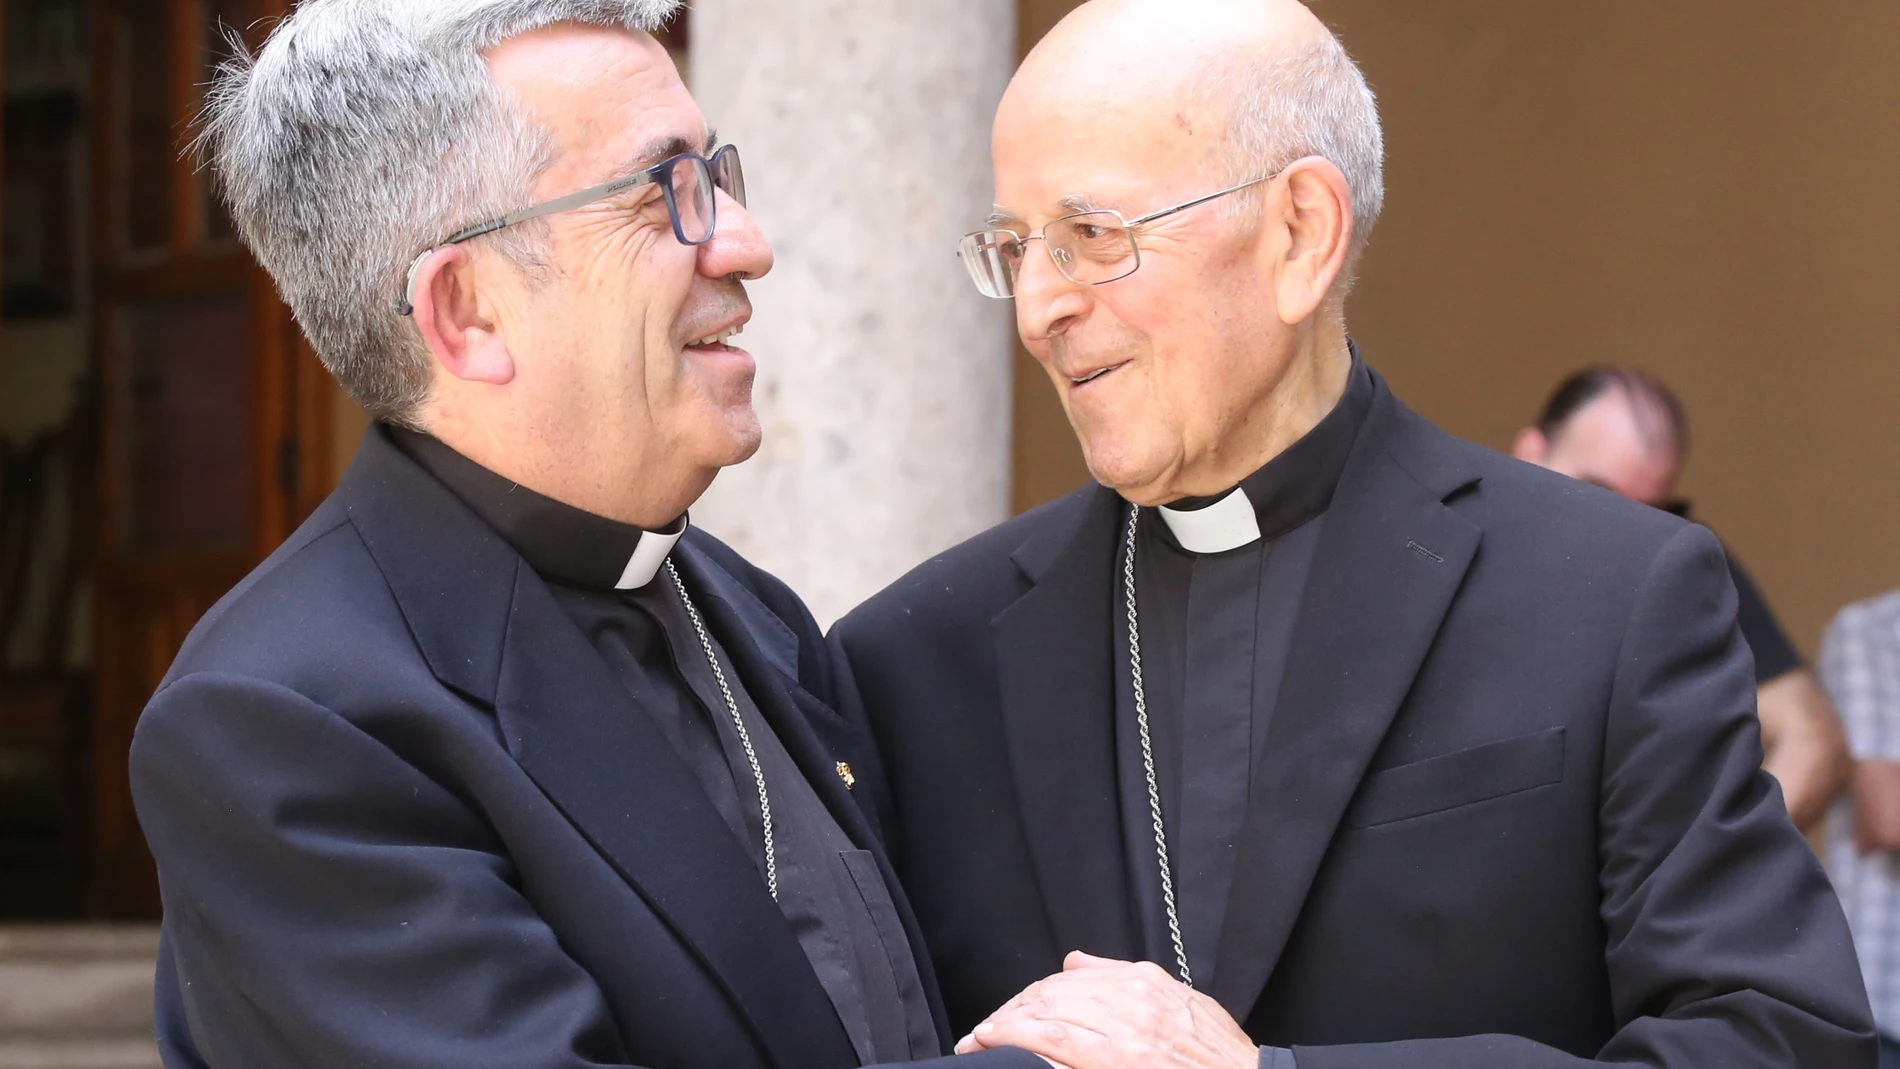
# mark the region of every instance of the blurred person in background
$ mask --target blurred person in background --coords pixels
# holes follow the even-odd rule
[[[1837,615],[1825,632],[1820,655],[1821,680],[1841,713],[1856,766],[1847,800],[1836,809],[1828,833],[1828,863],[1851,927],[1880,1035],[1882,1069],[1900,1069],[1900,590],[1848,606]]]
[[[1688,454],[1689,430],[1685,410],[1676,395],[1658,379],[1635,369],[1592,366],[1570,375],[1552,393],[1535,425],[1521,430],[1511,451],[1518,458],[1606,488],[1632,499],[1690,519],[1688,503],[1677,497],[1676,488]],[[1743,636],[1753,656],[1766,768],[1780,784],[1791,819],[1803,830],[1816,826],[1849,778],[1851,762],[1841,724],[1826,695],[1781,626],[1751,577],[1729,552],[1726,562],[1739,599],[1738,616]]]

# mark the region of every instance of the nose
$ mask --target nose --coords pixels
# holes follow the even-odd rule
[[[1019,265],[1015,282],[1015,303],[1019,332],[1026,343],[1041,342],[1065,330],[1069,324],[1085,312],[1088,304],[1087,287],[1069,280],[1057,267],[1045,240],[1042,249],[1027,249]]]
[[[698,272],[711,278],[739,277],[754,280],[768,273],[773,266],[774,256],[769,243],[747,209],[722,190],[716,194],[716,221],[714,233],[698,250]]]

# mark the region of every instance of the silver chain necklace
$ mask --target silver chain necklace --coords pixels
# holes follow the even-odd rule
[[[1136,533],[1140,507],[1135,505],[1130,511],[1125,540],[1123,573],[1131,675],[1137,723],[1166,918],[1181,983],[1191,988],[1193,984],[1176,905],[1173,877],[1160,799],[1144,690],[1135,572]]]
[[[756,783],[762,824],[762,835],[768,889],[775,902],[778,897],[773,821],[765,778],[747,728],[713,647],[708,631],[678,572],[669,559],[664,566],[677,590],[694,627],[741,743]]]

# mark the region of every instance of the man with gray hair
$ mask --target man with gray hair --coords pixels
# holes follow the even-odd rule
[[[961,249],[982,292],[1014,299],[1018,331],[1054,383],[1097,482],[940,555],[855,611],[833,631],[859,683],[892,787],[899,860],[965,1050],[1014,1043],[1076,1068],[1248,1065],[1329,1069],[1555,1069],[1599,1063],[1675,1068],[1873,1067],[1872,1026],[1839,904],[1763,772],[1750,666],[1720,548],[1705,528],[1451,438],[1405,407],[1347,338],[1343,300],[1382,201],[1382,148],[1374,97],[1336,39],[1296,0],[1092,0],[1038,44],[1007,91],[993,129],[997,212]]]
[[[165,910],[156,1028],[173,1069],[376,1066],[516,1069],[632,1065],[827,1069],[939,1057],[950,1036],[912,914],[890,874],[868,799],[879,786],[849,686],[813,620],[790,590],[687,524],[687,510],[718,473],[758,448],[750,356],[727,343],[751,314],[741,281],[767,273],[773,254],[747,214],[737,150],[719,144],[654,37],[677,0],[306,0],[255,57],[221,73],[209,110],[207,145],[243,233],[331,370],[376,419],[340,488],[294,536],[199,623],[139,723],[130,769],[138,812],[158,865]],[[1011,1049],[987,1060],[1041,1068],[1033,1054]]]

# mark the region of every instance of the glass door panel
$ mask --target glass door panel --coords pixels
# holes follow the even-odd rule
[[[246,550],[252,538],[253,359],[250,300],[244,292],[233,292],[133,303],[123,311],[122,327],[128,373],[124,440],[129,546],[136,551],[189,550]]]
[[[162,249],[171,237],[172,185],[180,126],[175,124],[172,105],[172,74],[168,46],[171,39],[170,3],[154,2],[123,4],[113,17],[118,26],[119,85],[124,118],[123,162],[124,180],[120,188],[126,249],[134,252]]]

